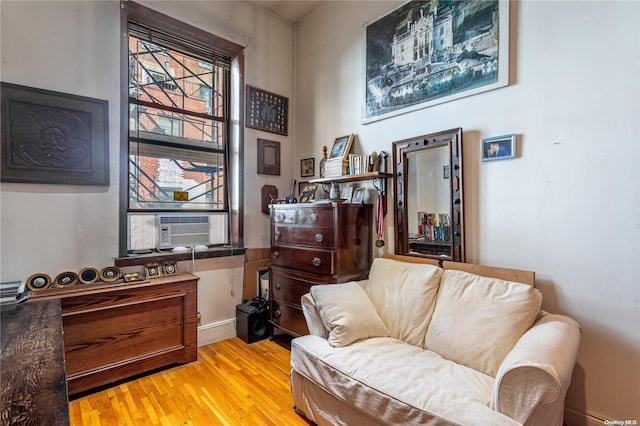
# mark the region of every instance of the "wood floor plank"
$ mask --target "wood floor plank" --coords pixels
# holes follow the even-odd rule
[[[290,352],[271,340],[264,340],[249,345],[237,338],[233,338],[198,348],[198,360],[189,364],[170,368],[71,400],[69,406],[71,426],[155,425],[168,426],[200,426],[223,425],[233,426],[252,425],[279,426],[283,425],[302,426],[309,424],[294,412],[290,389]]]

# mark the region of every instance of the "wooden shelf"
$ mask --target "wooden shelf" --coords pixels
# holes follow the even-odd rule
[[[374,184],[374,186],[380,195],[381,193],[383,200],[383,215],[386,216],[387,210],[386,178],[393,178],[393,174],[377,172],[368,172],[360,174],[339,176],[335,177],[328,177],[310,180],[309,183],[325,184],[329,184],[333,182],[339,183],[361,181],[370,180],[374,181],[380,178],[381,182],[379,187]]]
[[[314,179],[310,180],[309,183],[320,183],[318,184],[337,182],[348,182],[368,180],[377,179],[382,179],[391,178],[394,176],[389,173],[371,172],[353,175],[346,175],[333,177],[329,177]]]

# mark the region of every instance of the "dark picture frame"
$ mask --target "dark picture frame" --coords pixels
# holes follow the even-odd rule
[[[261,139],[257,139],[258,154],[257,171],[258,174],[276,175],[280,175],[281,159],[280,142]]]
[[[288,98],[250,85],[246,85],[246,127],[265,131],[286,136],[288,133]]]
[[[162,271],[164,276],[168,276],[179,275],[178,264],[177,266],[177,261],[166,261],[168,262],[163,262],[162,267]]]
[[[480,3],[466,0],[457,1],[444,5],[436,0],[408,2],[366,26],[365,78],[362,123],[364,124],[506,86],[509,82],[509,0],[487,0]]]
[[[315,174],[315,159],[313,158],[306,158],[301,160],[300,164],[301,170],[301,177],[313,177]]]
[[[512,159],[516,157],[516,134],[508,134],[504,135],[482,138],[481,143],[481,159],[483,162],[490,161]]]
[[[109,138],[108,101],[104,100],[2,82],[1,89],[1,180],[5,182],[86,185],[109,185]]]
[[[299,203],[306,203],[313,202],[315,199],[315,194],[317,190],[317,185],[315,184],[307,184],[302,191],[299,196]]]
[[[348,135],[335,138],[334,142],[329,153],[329,159],[341,158],[343,159],[349,154],[354,138],[354,134],[352,133]]]

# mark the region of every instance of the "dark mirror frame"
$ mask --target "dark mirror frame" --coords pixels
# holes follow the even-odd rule
[[[394,200],[396,209],[394,221],[395,235],[395,253],[423,257],[461,262],[465,262],[463,201],[462,136],[462,128],[448,130],[393,142],[394,186],[395,184]],[[419,253],[409,250],[407,199],[407,195],[420,190],[420,188],[410,188],[405,175],[408,154],[442,146],[449,146],[450,196],[451,242],[448,247],[438,247],[439,254]]]

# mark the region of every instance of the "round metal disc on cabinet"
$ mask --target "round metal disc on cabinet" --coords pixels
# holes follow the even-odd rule
[[[53,285],[58,288],[69,287],[75,285],[78,281],[78,276],[75,272],[71,271],[64,271],[56,276]]]
[[[45,289],[51,287],[51,279],[49,275],[42,273],[37,273],[30,276],[27,280],[26,284],[28,288],[32,291],[36,291]]]
[[[93,283],[97,281],[99,277],[99,272],[96,268],[90,267],[85,267],[80,271],[78,275],[80,283],[87,284]]]
[[[120,270],[116,267],[112,266],[108,267],[106,267],[101,270],[100,274],[100,278],[105,282],[113,282],[121,278],[121,274]]]

